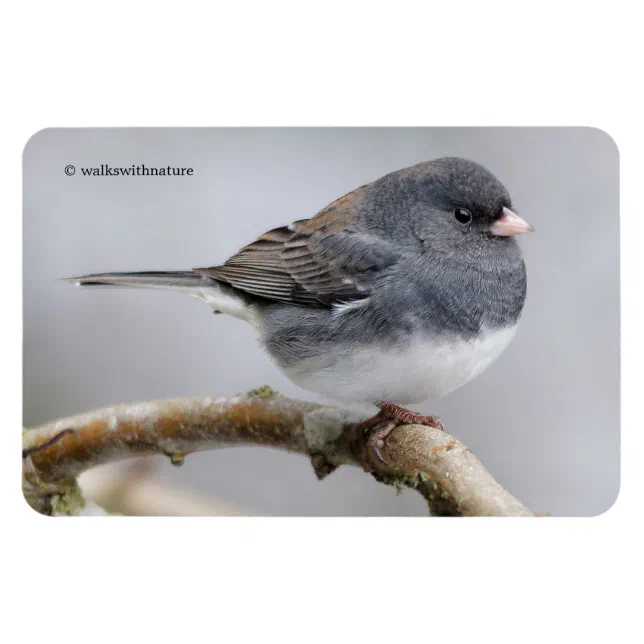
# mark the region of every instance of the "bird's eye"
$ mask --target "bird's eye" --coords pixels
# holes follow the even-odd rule
[[[459,223],[464,225],[469,224],[472,220],[472,215],[467,209],[461,208],[457,208],[454,212],[454,216]]]

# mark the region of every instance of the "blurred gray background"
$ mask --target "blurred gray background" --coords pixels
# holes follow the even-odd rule
[[[461,155],[486,165],[508,188],[519,211],[537,230],[521,239],[528,269],[528,298],[519,332],[502,358],[480,377],[436,404],[414,407],[441,417],[448,431],[468,445],[502,485],[534,511],[567,516],[597,515],[612,506],[619,489],[619,286],[618,151],[607,134],[590,128],[325,128],[191,129],[52,129],[39,132],[28,142],[24,154],[24,423],[28,428],[64,416],[120,402],[169,397],[231,394],[267,384],[289,396],[329,403],[289,383],[263,353],[250,326],[226,316],[214,316],[203,304],[178,294],[110,289],[80,290],[54,282],[54,278],[101,271],[183,269],[219,263],[267,229],[311,216],[339,196],[390,171],[443,155]],[[342,468],[319,484],[306,458],[260,448],[234,448],[189,456],[183,469],[160,460],[154,476],[170,483],[214,496],[249,513],[275,515],[426,515],[426,505],[420,496],[408,490],[401,495],[354,468]],[[82,177],[80,166],[192,166],[193,177]],[[74,177],[64,174],[68,163],[78,167]]]

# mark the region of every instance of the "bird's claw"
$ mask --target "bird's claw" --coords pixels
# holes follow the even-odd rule
[[[424,425],[444,431],[444,426],[437,416],[428,416],[413,412],[388,402],[381,401],[376,404],[380,409],[378,414],[360,423],[358,429],[363,431],[367,437],[367,442],[379,461],[383,464],[387,464],[382,452],[386,444],[386,439],[394,428],[400,424],[415,424]]]

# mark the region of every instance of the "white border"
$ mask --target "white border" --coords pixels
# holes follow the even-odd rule
[[[604,8],[600,14],[586,3],[524,5],[520,3],[406,3],[315,3],[264,3],[224,10],[215,4],[203,14],[191,2],[136,5],[115,0],[109,3],[21,3],[5,23],[4,63],[12,68],[2,103],[13,112],[3,118],[3,246],[4,306],[2,341],[6,452],[3,480],[5,617],[2,630],[14,641],[177,641],[232,640],[271,637],[284,641],[352,639],[540,641],[635,639],[635,593],[627,583],[642,565],[640,515],[644,447],[639,426],[643,322],[637,302],[641,287],[641,104],[635,100],[641,72],[636,63],[637,19]],[[18,431],[21,422],[20,279],[21,150],[29,136],[44,126],[115,125],[593,125],[607,130],[619,144],[622,166],[623,368],[622,493],[611,511],[595,519],[481,520],[143,519],[49,520],[27,510],[19,492]]]

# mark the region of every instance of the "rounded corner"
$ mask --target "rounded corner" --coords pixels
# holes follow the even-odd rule
[[[596,514],[592,515],[591,519],[592,518],[598,518],[603,517],[611,511],[616,505],[620,497],[621,487],[621,480],[617,483],[617,487],[614,498],[611,501],[606,508]]]
[[[597,134],[602,138],[606,139],[614,150],[617,159],[619,164],[620,154],[620,150],[616,140],[614,136],[606,130],[601,128],[597,126],[587,126],[583,129],[589,130]]]
[[[40,129],[35,132],[28,138],[23,147],[22,154],[22,159],[24,163],[25,155],[28,149],[38,137],[54,128],[50,127],[45,127]]]
[[[26,497],[24,488],[21,487],[20,496],[23,500],[25,505],[28,509],[30,511],[38,516],[47,518],[51,516],[47,514],[40,512],[34,507],[30,503]]]

